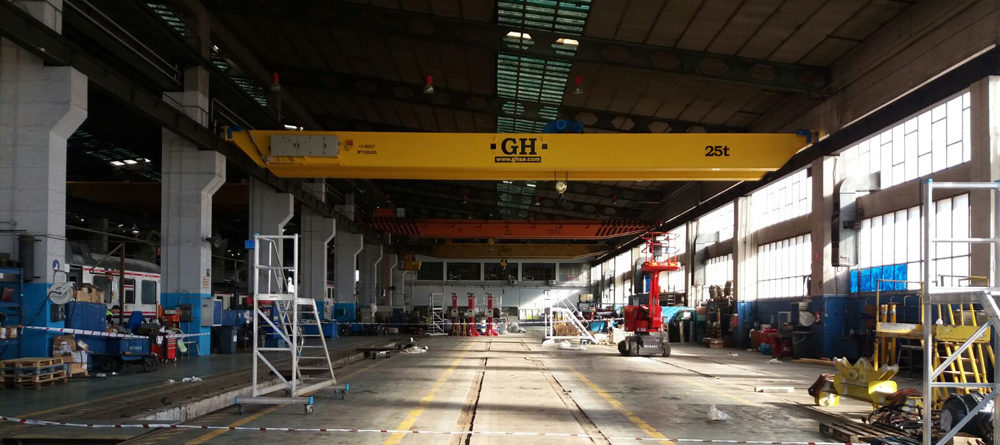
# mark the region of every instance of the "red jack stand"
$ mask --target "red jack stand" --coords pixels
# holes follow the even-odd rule
[[[494,320],[493,296],[491,293],[487,295],[487,310],[488,314],[487,321],[487,327],[486,336],[499,336],[495,329]]]
[[[475,306],[475,302],[476,298],[474,294],[470,293],[468,297],[468,307],[469,315],[467,319],[467,336],[480,336],[480,335],[476,327]]]

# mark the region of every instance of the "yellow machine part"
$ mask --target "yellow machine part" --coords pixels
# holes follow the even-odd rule
[[[884,397],[897,391],[897,383],[891,380],[898,371],[898,366],[886,366],[876,369],[870,360],[862,358],[852,365],[846,358],[835,358],[834,363],[838,373],[834,378],[833,386],[837,394],[872,403],[876,406],[884,404]]]
[[[468,180],[758,180],[765,174],[781,167],[798,151],[807,145],[806,136],[788,133],[543,134],[364,132],[232,130],[227,132],[227,139],[239,147],[256,163],[280,177],[291,178],[346,178]]]

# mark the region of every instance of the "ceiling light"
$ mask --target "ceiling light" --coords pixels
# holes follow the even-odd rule
[[[536,186],[536,184],[534,183],[526,183],[527,187],[535,188]]]
[[[579,45],[579,41],[574,39],[564,38],[560,38],[556,40],[556,43],[564,45],[568,45],[577,46]]]
[[[123,162],[119,161],[110,161],[110,164],[117,167],[123,166],[125,165]]]
[[[583,80],[582,76],[576,76],[574,79],[575,88],[573,92],[574,95],[582,95],[584,92],[582,88]]]
[[[710,170],[715,171],[719,171],[722,169],[720,168],[713,168]]]
[[[516,31],[511,31],[507,33],[506,37],[510,38],[528,40],[532,40],[532,38],[530,34]],[[561,40],[563,39],[558,39]]]
[[[299,131],[303,130],[303,127],[293,125],[285,124],[283,126],[285,130]]]
[[[123,160],[124,163],[129,165],[133,165],[137,164],[137,161],[132,159],[127,159]]]
[[[219,52],[220,49],[218,45],[214,45],[213,43],[212,48],[212,50],[215,52]],[[560,40],[562,40],[561,38]]]
[[[151,160],[147,158],[142,158],[143,162],[148,163],[152,162],[151,161]]]
[[[426,75],[425,79],[425,83],[423,88],[422,91],[424,94],[433,94],[435,90],[434,91],[433,82],[433,76],[431,75]]]
[[[505,184],[512,184],[512,181],[506,180],[502,180],[501,182]]]

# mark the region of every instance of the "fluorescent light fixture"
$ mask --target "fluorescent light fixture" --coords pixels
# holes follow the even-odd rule
[[[506,37],[510,38],[528,40],[532,40],[532,38],[530,34],[516,31],[509,31],[506,36]]]
[[[110,164],[117,167],[123,166],[125,165],[123,162],[119,161],[110,161]]]
[[[284,124],[283,127],[287,130],[302,130],[302,127],[299,127],[294,125]]]
[[[134,165],[137,164],[137,161],[132,159],[125,159],[123,162],[126,164],[130,165]]]
[[[507,184],[512,184],[512,181],[506,180],[502,180],[502,183]]]
[[[142,158],[143,162],[148,163],[152,162],[151,161],[151,160],[147,158]]]
[[[711,168],[712,171],[721,171],[721,168]]]
[[[534,183],[526,183],[527,187],[535,188],[536,186],[536,184]]]
[[[212,48],[212,50],[216,52],[218,52],[220,49],[218,45],[214,45],[213,43]]]
[[[567,45],[577,46],[579,45],[579,41],[574,39],[564,38],[560,38],[556,40],[557,45],[558,44]]]

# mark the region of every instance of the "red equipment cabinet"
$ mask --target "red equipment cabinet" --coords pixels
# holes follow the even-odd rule
[[[618,344],[619,352],[624,355],[659,354],[669,357],[670,351],[669,343],[663,330],[662,311],[659,301],[659,278],[661,272],[667,271],[678,270],[680,266],[676,259],[671,257],[667,244],[670,240],[670,234],[658,232],[650,232],[643,236],[646,243],[645,251],[646,257],[641,267],[642,271],[650,275],[650,287],[646,304],[636,301],[640,304],[626,306],[624,312],[625,330],[633,334]]]

